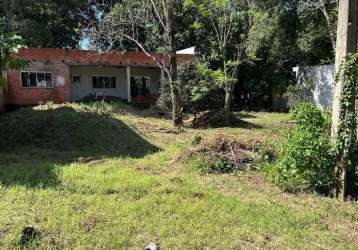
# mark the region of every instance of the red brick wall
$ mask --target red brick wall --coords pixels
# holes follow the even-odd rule
[[[101,65],[116,66],[125,65],[129,62],[132,66],[136,66],[140,65],[145,66],[150,66],[157,67],[156,62],[152,58],[141,52],[125,52],[127,53],[111,52],[101,53],[93,51],[88,51],[75,49],[71,49],[41,48],[25,48],[27,49],[22,49],[17,53],[13,55],[14,57],[27,60],[50,60],[65,61],[70,64],[77,65]],[[179,63],[184,62],[188,62],[193,61],[194,55],[179,54],[177,57]],[[155,53],[150,54],[160,60],[161,56],[162,55]],[[165,63],[169,65],[169,59],[166,55],[165,59]]]
[[[68,101],[69,99],[70,82],[69,77],[69,67],[61,61],[51,61],[34,61],[29,64],[25,71],[39,71],[52,72],[53,82],[53,88],[23,88],[21,81],[21,72],[19,71],[7,70],[8,84],[9,104],[24,106],[29,105],[34,105],[45,102],[50,101],[57,103],[62,103]],[[65,81],[63,86],[60,86],[57,82],[57,77],[63,77]]]

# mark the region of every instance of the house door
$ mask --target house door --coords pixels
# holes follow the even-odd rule
[[[80,100],[82,98],[81,93],[81,77],[78,75],[73,75],[71,81],[71,85],[70,92],[71,100],[74,101]]]

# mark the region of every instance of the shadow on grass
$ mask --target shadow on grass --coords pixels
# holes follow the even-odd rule
[[[145,118],[158,118],[167,120],[171,120],[172,118],[171,113],[168,111],[162,110],[152,105],[138,104],[132,103],[134,104],[129,104],[125,102],[121,101],[110,101],[112,102],[108,102],[111,104],[113,108],[113,112],[119,114],[129,114]]]
[[[73,162],[89,162],[112,157],[124,157],[141,158],[149,154],[159,151],[157,147],[151,144],[139,135],[124,123],[119,120],[92,112],[79,112],[69,107],[63,107],[52,110],[35,110],[27,107],[0,117],[0,183],[10,186],[19,184],[33,187],[46,186],[53,186],[58,184],[55,169],[59,166]]]
[[[237,112],[233,114],[235,115],[235,116],[240,119],[253,119],[258,117],[247,112]]]
[[[264,128],[260,125],[246,121],[240,118],[234,118],[233,120],[232,118],[231,125],[229,127],[233,128],[237,128],[252,129],[260,129]]]

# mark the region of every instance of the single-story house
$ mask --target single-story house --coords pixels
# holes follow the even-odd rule
[[[149,99],[159,94],[160,84],[161,80],[165,78],[165,73],[157,64],[154,59],[141,52],[130,52],[122,53],[108,52],[104,53],[84,50],[72,49],[30,48],[26,48],[13,55],[15,58],[27,60],[29,63],[27,67],[20,71],[6,69],[6,76],[8,81],[7,100],[8,104],[19,106],[34,105],[50,101],[57,103],[61,103],[71,101],[80,101],[89,96],[109,96],[123,99],[129,102],[139,100]],[[187,54],[188,49],[177,53],[178,62],[193,61],[193,53]],[[161,55],[162,54],[151,54],[169,66],[169,62],[168,58]]]

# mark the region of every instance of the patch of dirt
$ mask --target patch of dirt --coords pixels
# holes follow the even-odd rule
[[[4,238],[7,233],[9,233],[9,232],[11,228],[11,224],[5,224],[4,226],[0,228],[0,242],[2,238]]]
[[[205,196],[205,194],[203,193],[197,192],[199,193],[194,193],[193,197],[194,195],[194,198],[196,198],[200,200],[204,198]]]
[[[95,217],[91,216],[90,216],[88,217],[87,217],[83,223],[83,227],[86,229],[84,230],[88,232],[90,231],[95,227],[97,223],[97,219]]]

